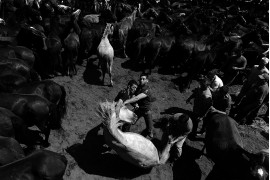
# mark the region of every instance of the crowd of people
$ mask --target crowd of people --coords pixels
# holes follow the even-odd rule
[[[224,77],[226,84],[224,83],[223,78],[219,77],[215,71],[211,71],[205,76],[201,76],[198,81],[199,87],[195,88],[190,96],[186,101],[186,103],[190,103],[193,98],[193,109],[192,114],[188,115],[189,114],[178,113],[166,116],[167,122],[168,122],[162,139],[165,143],[165,147],[162,152],[162,158],[167,160],[171,151],[175,160],[180,157],[182,153],[182,145],[187,137],[195,138],[204,134],[205,132],[206,124],[203,120],[210,107],[214,107],[216,109],[225,113],[236,120],[240,124],[245,124],[249,125],[253,123],[253,120],[259,115],[259,111],[264,103],[267,107],[269,103],[268,92],[269,94],[269,72],[267,66],[270,60],[266,57],[262,57],[259,64],[254,66],[251,70],[247,78],[242,87],[237,94],[236,98],[232,98],[230,91],[230,85],[241,70],[245,69],[246,63],[246,58],[238,51],[229,58]],[[145,120],[146,128],[141,134],[151,140],[153,136],[152,102],[156,99],[152,96],[152,92],[149,80],[149,75],[143,72],[140,76],[139,83],[134,80],[129,80],[127,87],[119,92],[114,101],[122,99],[125,105],[131,105],[134,111],[138,116],[139,120],[142,116]],[[121,129],[125,132],[130,131],[130,125],[124,125]],[[268,122],[269,106],[268,109],[264,116],[264,120]],[[200,123],[203,125],[199,128]]]

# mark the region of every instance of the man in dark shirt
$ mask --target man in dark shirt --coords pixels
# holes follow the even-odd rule
[[[121,90],[117,95],[114,100],[116,102],[117,102],[121,99],[123,102],[135,96],[135,93],[138,86],[138,83],[134,80],[130,80],[128,83],[128,84],[126,88]],[[122,131],[124,132],[128,132],[130,129],[131,125],[129,124],[124,124],[122,127]],[[136,104],[130,104],[135,108],[136,108]]]
[[[232,101],[230,94],[228,93],[229,91],[229,87],[227,86],[222,86],[220,89],[212,94],[213,106],[216,109],[221,111],[226,112],[227,115],[229,115],[231,107]]]
[[[244,124],[252,124],[253,120],[253,119],[250,118],[250,114],[260,106],[261,106],[267,96],[269,92],[269,84],[268,86],[269,80],[269,76],[267,73],[263,73],[265,74],[258,75],[259,78],[257,83],[248,91],[241,102],[236,108],[236,110],[237,114],[235,118],[239,123]]]
[[[138,83],[134,80],[130,80],[128,83],[127,87],[126,88],[121,90],[117,95],[118,96],[116,96],[114,101],[117,102],[118,102],[121,98],[123,102],[131,98],[135,95],[136,90],[138,86]]]
[[[224,73],[224,75],[223,80],[225,85],[230,85],[235,79],[241,70],[244,70],[246,68],[247,62],[246,58],[243,56],[241,50],[237,50],[233,56],[229,57],[226,63],[222,69]]]
[[[143,72],[140,76],[140,83],[134,97],[125,101],[124,104],[136,103],[138,104],[138,108],[135,111],[135,112],[138,117],[138,120],[140,117],[144,117],[146,125],[146,130],[144,131],[149,138],[153,138],[153,127],[152,114],[151,107],[152,101],[152,97],[150,88],[148,84],[149,80],[148,79],[148,74],[144,73]]]

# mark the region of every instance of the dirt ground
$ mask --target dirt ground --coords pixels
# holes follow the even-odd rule
[[[205,156],[199,157],[199,153],[203,145],[202,138],[194,140],[187,139],[183,149],[182,157],[174,164],[170,163],[153,168],[147,171],[138,169],[122,160],[112,151],[107,152],[104,150],[102,132],[99,128],[101,121],[97,116],[95,112],[98,103],[106,100],[112,101],[119,91],[126,86],[130,79],[138,79],[140,73],[125,67],[125,59],[116,58],[113,67],[113,79],[115,83],[113,87],[106,86],[102,86],[99,81],[101,73],[97,68],[97,61],[92,60],[86,66],[86,61],[82,66],[78,66],[78,74],[72,78],[68,77],[57,77],[52,80],[64,86],[67,93],[67,113],[62,122],[62,130],[52,131],[49,141],[52,145],[47,149],[64,154],[68,160],[68,165],[64,177],[65,180],[124,179],[158,179],[163,180],[178,179],[201,180],[205,179],[213,167],[213,163]],[[178,76],[161,74],[156,71],[150,76],[150,83],[154,96],[158,99],[154,102],[153,115],[155,120],[160,118],[164,114],[173,113],[183,111],[189,111],[193,108],[191,104],[186,104],[185,101],[191,93],[190,90],[184,93],[180,93],[175,84],[175,80]],[[246,150],[252,152],[256,152],[263,148],[269,148],[268,125],[259,120],[252,126],[239,126],[240,134],[242,135]],[[144,120],[140,119],[137,124],[132,127],[132,131],[140,133],[145,127]],[[156,126],[154,134],[157,143],[163,132]],[[191,90],[198,85],[194,80],[191,87]],[[109,84],[109,78],[106,74],[105,84]]]

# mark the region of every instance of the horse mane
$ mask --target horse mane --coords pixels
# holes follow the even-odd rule
[[[113,112],[115,112],[115,108],[116,102],[111,103],[111,102],[106,101],[104,102],[100,102],[96,111],[96,115],[101,118],[102,118],[102,123],[106,126],[108,126],[110,121],[110,117],[111,117]]]
[[[106,37],[108,35],[108,31],[109,31],[112,25],[111,23],[107,23],[102,36],[102,39]]]

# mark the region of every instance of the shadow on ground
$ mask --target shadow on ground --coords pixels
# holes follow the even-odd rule
[[[185,180],[200,180],[201,178],[201,174],[202,174],[201,170],[199,166],[196,162],[195,160],[199,158],[201,154],[199,150],[184,144],[181,157],[175,162],[174,161],[173,170],[173,179],[176,180],[180,180],[178,179]]]
[[[127,178],[129,179],[137,177],[143,174],[147,174],[152,170],[150,169],[148,170],[140,169],[128,163],[123,160],[109,148],[104,147],[105,142],[102,133],[102,127],[103,126],[99,125],[94,128],[88,132],[86,137],[82,144],[75,144],[68,148],[67,147],[67,152],[75,159],[79,167],[89,174],[93,174],[108,177],[119,179]]]
[[[98,65],[98,61],[95,61],[97,60],[92,58],[88,60],[86,66],[85,70],[83,74],[83,78],[86,83],[89,84],[97,85],[101,85],[101,73],[100,68],[99,70],[97,63]]]

